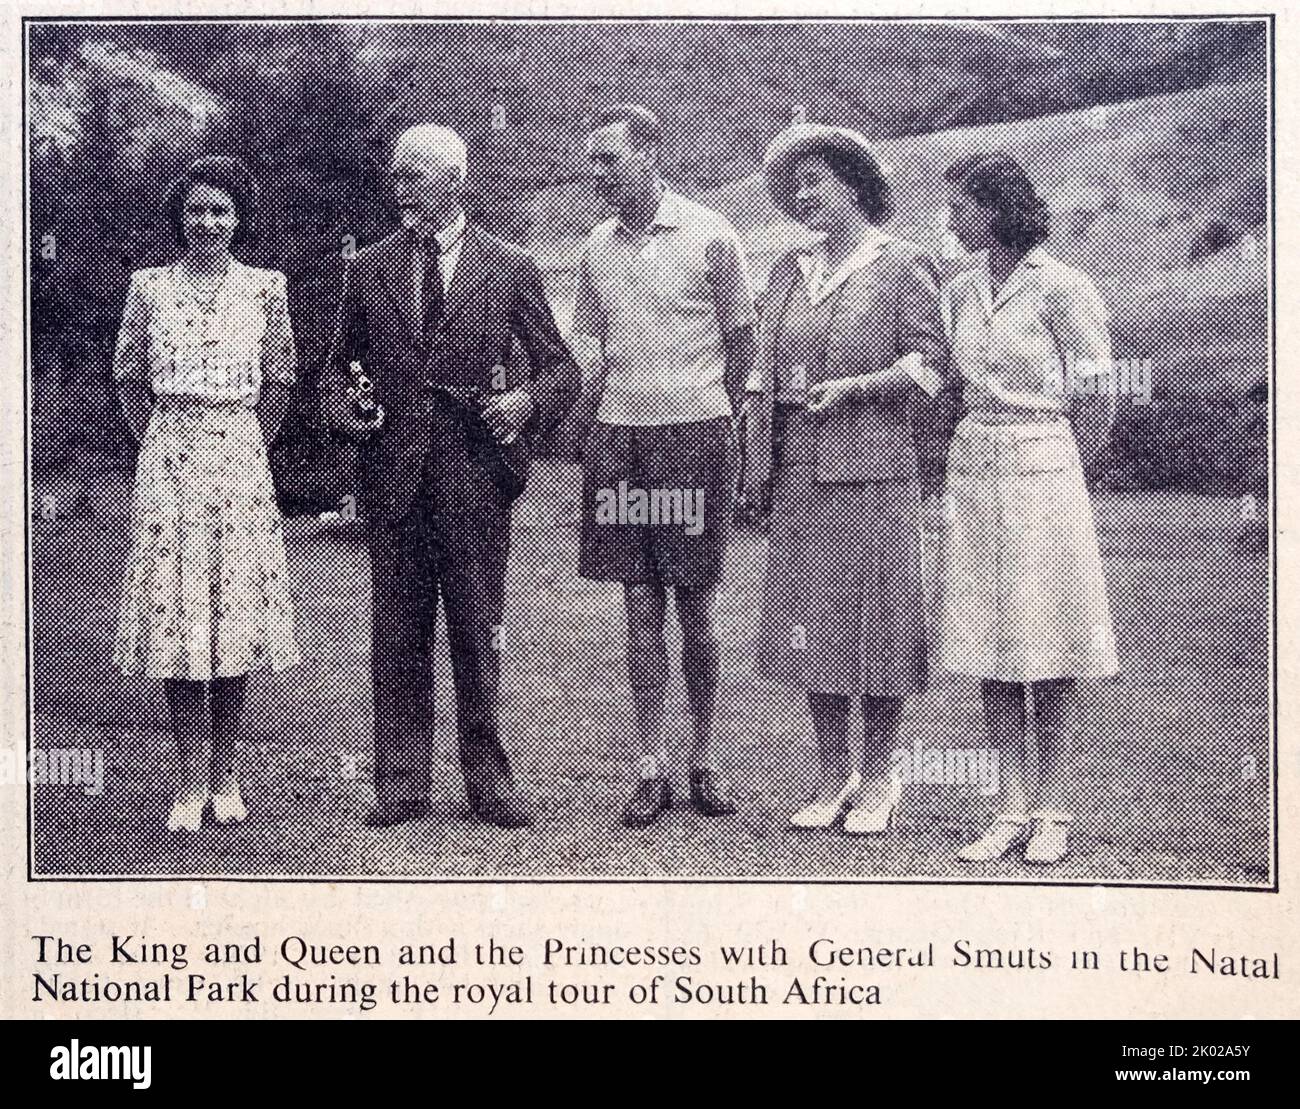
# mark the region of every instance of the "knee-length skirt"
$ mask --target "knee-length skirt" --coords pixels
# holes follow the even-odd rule
[[[298,663],[291,588],[287,572],[281,517],[275,500],[261,428],[254,412],[243,406],[161,398],[152,413],[138,456],[131,520],[132,543],[119,612],[114,662],[128,675],[197,680],[240,675],[262,668],[283,669]]]
[[[818,482],[812,453],[795,450],[793,459],[778,465],[774,477],[769,548],[757,652],[757,669],[761,676],[805,690],[854,696],[905,696],[924,689],[927,681],[927,642],[920,484],[915,478],[890,481],[830,484]]]
[[[1118,672],[1110,610],[1090,501],[1072,432],[1065,418],[1038,424],[988,425],[969,415],[960,425],[949,452],[940,563],[938,655],[945,670],[976,677],[1021,682],[1070,677],[1099,678]]]

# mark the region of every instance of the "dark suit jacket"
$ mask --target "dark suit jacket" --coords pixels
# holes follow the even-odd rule
[[[359,490],[363,512],[379,520],[395,521],[407,513],[416,494],[430,447],[440,451],[465,443],[463,435],[453,440],[452,410],[434,396],[431,385],[475,386],[494,392],[493,367],[506,366],[508,388],[523,387],[533,399],[534,413],[525,432],[531,438],[551,432],[573,405],[581,387],[581,374],[557,328],[544,293],[540,269],[529,254],[469,224],[447,296],[445,314],[428,343],[415,331],[415,293],[410,238],[401,231],[361,250],[346,274],[339,321],[322,385],[322,405],[327,423],[337,427],[337,415],[345,410],[347,389],[353,382],[348,363],[356,359],[375,383],[375,397],[385,410],[385,425],[362,444],[358,452]],[[480,450],[469,447],[467,464],[487,471],[489,464]],[[521,349],[526,359],[513,356]]]

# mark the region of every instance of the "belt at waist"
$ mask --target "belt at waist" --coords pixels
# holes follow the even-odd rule
[[[197,395],[170,393],[156,395],[155,406],[160,409],[169,410],[198,409],[207,410],[254,410],[241,398],[216,398]]]
[[[967,416],[957,426],[953,439],[954,447],[961,446],[1001,445],[1018,449],[1022,446],[1047,443],[1073,444],[1073,430],[1066,419],[1044,422],[1020,422],[1012,424],[984,423]]]
[[[1005,409],[987,410],[973,409],[967,413],[965,419],[983,426],[997,427],[1004,426],[1052,424],[1065,421],[1066,417],[1062,412],[1043,409]]]

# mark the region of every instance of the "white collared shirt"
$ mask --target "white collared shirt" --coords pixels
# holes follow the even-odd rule
[[[824,236],[819,238],[807,251],[800,253],[799,260],[812,304],[816,306],[836,291],[853,273],[874,261],[886,243],[892,240],[893,236],[874,226],[869,226],[860,243],[832,272],[828,272],[827,250]]]
[[[462,251],[467,222],[462,210],[450,224],[433,235],[439,246],[439,271],[443,281],[444,295],[450,288],[456,267]],[[422,313],[423,307],[423,285],[425,262],[425,250],[422,239],[417,233],[412,256],[414,302],[414,316],[418,329],[423,327]]]
[[[1064,411],[1066,404],[1065,384],[1073,378],[1111,374],[1111,349],[1105,308],[1093,282],[1084,272],[1060,262],[1040,247],[1029,250],[994,294],[986,254],[977,267],[958,276],[944,287],[941,299],[942,314],[956,367],[964,379],[967,405],[970,409]]]

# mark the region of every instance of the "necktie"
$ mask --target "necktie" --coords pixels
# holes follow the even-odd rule
[[[424,264],[422,279],[421,313],[423,337],[428,340],[443,316],[445,295],[440,265],[440,248],[436,237],[429,235],[423,240]]]

